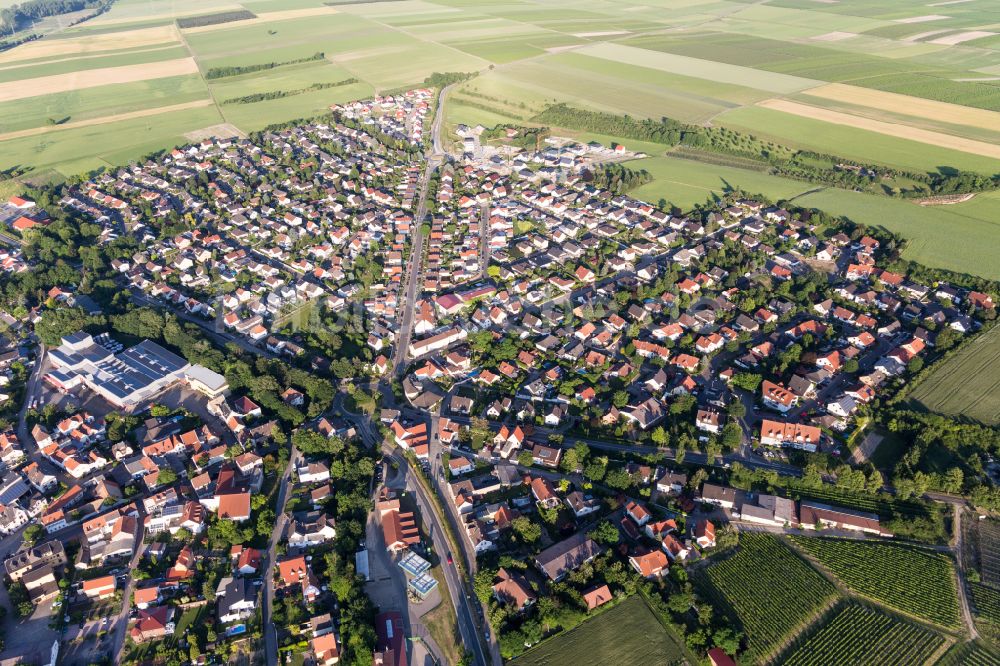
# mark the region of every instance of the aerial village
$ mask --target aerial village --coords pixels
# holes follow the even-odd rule
[[[820,458],[848,463],[848,442],[940,345],[953,345],[996,309],[990,295],[942,283],[924,284],[884,268],[887,237],[741,196],[687,215],[600,188],[592,176],[603,165],[637,156],[622,147],[549,137],[528,148],[495,148],[466,137],[457,153],[429,171],[422,151],[436,92],[419,90],[332,107],[330,117],[241,138],[208,139],[71,184],[48,209],[22,195],[0,208],[7,232],[26,239],[48,228],[55,208],[100,227],[100,245],[139,248],[118,254],[107,266],[134,319],[69,283],[49,290],[42,307],[2,315],[11,345],[0,357],[0,401],[9,427],[0,435],[2,560],[13,606],[32,629],[5,639],[48,664],[51,646],[68,663],[217,662],[233,658],[331,665],[339,662],[405,665],[423,650],[436,659],[445,649],[434,635],[415,642],[421,616],[439,604],[454,605],[464,649],[510,658],[545,637],[531,610],[544,597],[556,597],[585,617],[642,585],[730,548],[741,530],[894,536],[886,520],[823,496],[824,477],[808,467]],[[756,492],[741,480],[751,473],[813,478],[813,495]],[[48,313],[63,307],[86,315],[86,326],[41,339]],[[0,270],[16,275],[36,261],[14,245],[0,251]],[[882,487],[880,472],[856,471],[860,486]]]

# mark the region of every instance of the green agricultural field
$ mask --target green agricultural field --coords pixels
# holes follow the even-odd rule
[[[953,415],[959,415],[974,419],[988,425],[1000,425],[1000,325],[980,335],[952,356],[934,367],[930,374],[910,393],[909,400],[913,406],[930,411]]]
[[[169,44],[135,49],[125,49],[121,51],[107,52],[97,55],[60,59],[49,62],[28,61],[30,62],[0,66],[0,82],[24,80],[39,77],[95,69],[166,61],[187,57],[188,53],[182,46]]]
[[[57,131],[50,134],[13,139],[2,143],[3,157],[0,167],[6,168],[20,164],[30,164],[38,168],[55,168],[66,177],[104,166],[115,166],[125,163],[131,157],[137,157],[166,147],[187,142],[182,135],[195,129],[220,124],[223,120],[214,106],[201,108],[161,114],[113,123],[113,132],[106,124]]]
[[[954,205],[921,207],[913,202],[830,188],[795,198],[794,205],[822,209],[832,214],[845,216],[858,223],[881,226],[906,238],[907,244],[903,253],[904,258],[933,267],[977,275],[991,279],[1000,279],[1000,263],[996,259],[1000,250],[1000,196],[995,192],[977,195],[972,201]]]
[[[895,618],[875,609],[855,603],[848,603],[839,608],[832,616],[817,624],[817,630],[800,643],[782,662],[783,666],[840,666],[844,664],[855,666],[907,666],[925,663],[945,642],[941,635],[912,623]]]
[[[296,118],[311,118],[328,113],[330,105],[368,97],[373,94],[373,89],[366,83],[361,82],[337,87],[309,92],[293,96],[247,104],[222,105],[221,111],[226,121],[234,124],[245,131],[254,131],[270,125]]]
[[[819,84],[817,80],[760,70],[739,65],[723,63],[710,59],[703,59],[654,51],[616,43],[604,43],[585,47],[579,50],[583,54],[636,66],[640,66],[675,74],[680,74],[731,85],[746,86],[773,93],[787,94],[801,91]]]
[[[971,598],[976,620],[981,632],[993,640],[1000,638],[1000,590],[981,583],[970,582]]]
[[[509,663],[513,666],[579,666],[583,664],[613,664],[617,666],[647,666],[651,658],[658,664],[679,664],[684,662],[684,651],[666,631],[641,597],[635,595],[567,632],[545,641]],[[623,632],[623,626],[629,629]]]
[[[811,537],[792,537],[793,542],[807,552],[854,591],[872,600],[943,627],[954,629],[960,627],[960,619],[953,564],[950,558],[937,552],[894,543]]]
[[[1000,652],[983,641],[973,641],[954,645],[935,666],[998,666],[1000,662]]]
[[[172,0],[168,2],[151,3],[147,0],[116,0],[109,11],[94,20],[83,25],[101,26],[149,20],[152,17],[162,17],[169,20],[178,17],[214,13],[231,9],[239,9],[241,4],[233,0]]]
[[[837,595],[834,586],[775,537],[757,532],[741,533],[739,549],[735,555],[706,567],[703,571],[717,608],[730,609],[747,637],[747,662],[763,661],[782,645],[788,637],[815,619]]]
[[[787,145],[907,170],[932,172],[941,166],[993,175],[998,172],[998,161],[990,158],[845,126],[832,124],[771,109],[750,106],[727,111],[716,118],[714,123],[754,134]]]
[[[807,183],[746,169],[709,164],[668,155],[663,157],[653,157],[626,163],[633,168],[642,168],[648,170],[654,178],[652,182],[631,191],[630,195],[654,203],[664,198],[670,205],[685,209],[710,199],[715,200],[735,189],[741,189],[749,193],[762,195],[772,200],[788,199],[814,187]]]
[[[462,86],[463,91],[518,103],[524,102],[539,110],[548,104],[559,101],[582,107],[615,113],[654,118],[668,116],[686,122],[704,122],[725,111],[766,98],[769,93],[744,85],[714,81],[590,55],[584,51],[552,54],[487,72]]]
[[[351,72],[326,60],[316,60],[297,64],[287,65],[240,76],[226,76],[207,80],[213,94],[221,103],[230,98],[259,93],[287,90],[300,89],[314,83],[325,83],[342,81],[353,77]]]
[[[208,90],[200,76],[188,75],[129,83],[94,87],[71,92],[37,96],[9,102],[0,103],[0,134],[30,128],[46,126],[51,118],[55,121],[79,121],[170,105],[209,99]]]

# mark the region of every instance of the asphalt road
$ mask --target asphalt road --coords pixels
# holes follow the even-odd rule
[[[120,664],[128,625],[132,599],[132,592],[135,587],[136,580],[130,575],[123,593],[122,609],[118,616],[110,620],[112,625],[107,628],[113,639],[114,653],[113,664]],[[137,525],[136,550],[129,564],[129,572],[136,570],[145,552],[143,521],[139,520]]]
[[[427,213],[428,187],[431,175],[441,164],[445,155],[442,141],[443,117],[443,106],[447,96],[454,84],[445,87],[439,92],[437,110],[432,126],[432,151],[418,186],[419,196],[414,218],[415,231],[409,261],[409,265],[397,337],[392,354],[392,372],[398,375],[403,372],[408,353],[408,347],[412,332],[413,317],[417,300],[422,268],[424,239],[421,228]]]
[[[280,482],[275,513],[277,517],[263,559],[261,569],[264,573],[265,584],[264,593],[265,601],[262,611],[262,626],[264,627],[265,651],[268,666],[278,666],[278,649],[276,629],[271,620],[274,596],[274,577],[272,571],[275,562],[276,550],[277,545],[283,537],[287,521],[287,517],[284,510],[290,478],[299,454],[293,445],[292,451]]]
[[[379,449],[398,464],[400,473],[404,475],[406,488],[414,494],[429,536],[436,552],[440,555],[452,552],[433,502],[426,496],[423,486],[417,482],[414,476],[417,472],[412,469],[406,459],[393,451],[392,447],[383,443],[380,434],[368,417],[343,410],[347,417],[356,427],[366,445]],[[455,564],[448,564],[445,558],[441,565],[455,610],[463,645],[472,648],[476,665],[485,666],[491,663],[500,666],[498,646],[490,641],[492,659],[487,659],[478,635],[479,626],[472,604],[478,604],[478,600],[473,600],[467,592]],[[457,532],[460,538],[461,532]]]

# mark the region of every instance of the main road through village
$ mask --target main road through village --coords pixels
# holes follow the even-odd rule
[[[405,369],[415,307],[419,297],[424,241],[423,224],[427,214],[430,179],[436,169],[440,167],[446,156],[442,136],[444,124],[444,104],[453,85],[448,85],[440,91],[432,127],[432,149],[419,185],[419,197],[414,216],[414,236],[410,254],[398,333],[393,352],[391,366],[395,375],[402,375]],[[501,666],[502,662],[497,645],[488,629],[476,620],[483,617],[473,612],[473,600],[467,592],[468,587],[454,563],[448,564],[442,559],[445,579],[452,602],[455,607],[459,630],[464,646],[472,651],[476,664]],[[450,516],[438,516],[437,505],[426,494],[422,485],[418,482],[412,486],[429,527],[431,538],[438,553],[450,552],[444,527]],[[409,476],[420,472],[409,468],[407,461],[400,457],[393,457],[402,466],[406,466]],[[481,637],[489,637],[489,659],[484,651]],[[383,395],[391,399],[392,391],[383,391]]]

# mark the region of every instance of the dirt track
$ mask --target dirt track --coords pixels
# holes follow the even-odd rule
[[[880,121],[782,99],[771,99],[760,102],[758,106],[816,120],[870,131],[886,135],[959,151],[1000,159],[1000,146],[900,124]]]

